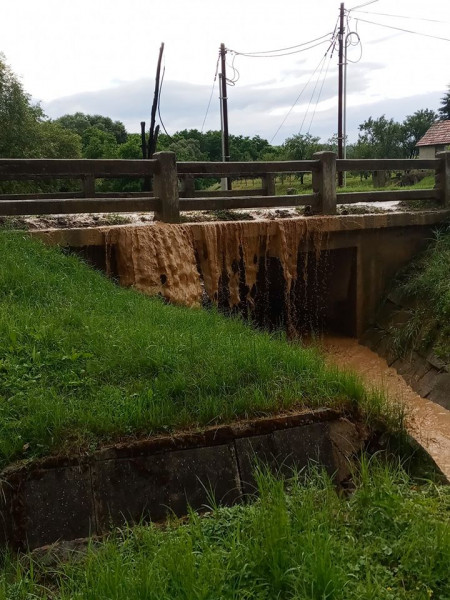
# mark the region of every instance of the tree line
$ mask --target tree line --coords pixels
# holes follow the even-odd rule
[[[52,120],[46,117],[39,104],[35,104],[5,60],[0,54],[0,157],[37,158],[142,158],[140,134],[128,133],[123,123],[101,115],[90,115],[79,112]],[[400,123],[383,115],[376,119],[371,117],[359,125],[358,141],[347,145],[347,157],[352,158],[414,158],[417,154],[416,143],[434,122],[440,119],[450,119],[450,85],[437,112],[428,108],[418,110]],[[337,139],[335,135],[324,143],[319,137],[307,134],[298,133],[287,138],[282,145],[274,146],[258,135],[252,136],[230,135],[230,158],[236,161],[274,160],[295,160],[310,159],[315,152],[322,150],[337,150]],[[187,129],[171,135],[161,134],[158,139],[158,150],[169,150],[175,152],[178,161],[220,161],[222,156],[220,131],[201,132],[196,129]]]

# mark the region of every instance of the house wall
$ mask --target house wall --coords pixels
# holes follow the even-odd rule
[[[437,146],[420,146],[419,149],[419,159],[431,159],[435,158],[437,153],[440,152],[445,151],[446,147],[446,145],[439,145]]]

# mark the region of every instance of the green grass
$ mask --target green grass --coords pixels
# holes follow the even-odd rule
[[[92,448],[103,442],[126,436],[148,435],[160,431],[202,426],[244,417],[268,414],[293,408],[329,406],[353,410],[359,407],[371,419],[389,419],[389,410],[381,394],[367,393],[356,375],[328,368],[315,350],[287,343],[281,334],[272,335],[254,330],[240,320],[226,318],[216,312],[165,305],[161,299],[147,297],[133,290],[120,288],[75,258],[30,239],[25,234],[3,231],[0,237],[0,466],[17,459],[44,455],[51,452]]]
[[[7,559],[0,577],[0,598],[20,600],[35,598],[91,600],[205,600],[209,599],[298,600],[447,600],[450,596],[450,488],[412,482],[400,467],[393,467],[373,458],[369,461],[363,458],[360,471],[354,478],[358,488],[350,498],[339,496],[328,477],[313,470],[301,485],[297,477],[284,481],[260,471],[258,475],[259,497],[250,504],[226,508],[213,507],[204,518],[193,513],[185,523],[171,522],[163,529],[151,525],[117,531],[102,543],[91,545],[84,554],[75,554],[65,562],[47,563],[34,558]]]
[[[435,236],[423,254],[403,271],[399,276],[393,287],[400,295],[409,300],[410,307],[409,311],[410,317],[406,324],[392,326],[390,331],[394,348],[397,352],[404,354],[413,349],[426,352],[432,350],[446,362],[450,364],[450,225],[435,232]]]
[[[351,192],[360,192],[390,190],[425,189],[432,189],[434,186],[434,175],[429,175],[416,184],[399,187],[399,180],[392,178],[386,181],[386,187],[374,187],[371,174],[367,179],[361,179],[359,175],[347,172],[346,183],[345,187],[336,189],[338,193]],[[302,184],[300,178],[295,175],[276,176],[276,195],[286,195],[289,190],[293,190],[295,194],[307,194],[312,193],[312,177],[310,173],[304,175],[304,183]],[[249,178],[233,181],[232,188],[244,190],[248,189],[261,188],[262,184],[261,179],[255,178],[253,179]]]

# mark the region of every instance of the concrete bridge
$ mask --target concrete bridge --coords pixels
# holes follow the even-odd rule
[[[309,326],[328,327],[358,337],[367,327],[389,281],[398,270],[410,261],[432,235],[432,230],[450,218],[450,152],[441,153],[434,159],[338,160],[332,152],[317,153],[311,161],[233,163],[176,163],[174,154],[162,152],[150,160],[32,160],[0,159],[0,181],[61,179],[82,181],[81,191],[0,195],[0,215],[60,214],[65,213],[153,211],[159,222],[142,227],[127,226],[32,232],[49,243],[68,246],[83,254],[97,266],[118,277],[124,285],[132,285],[148,293],[161,295],[172,301],[193,304],[212,302],[227,310],[240,310],[265,325],[291,325],[301,329]],[[435,174],[435,187],[427,190],[393,190],[338,194],[336,187],[336,171],[394,171],[426,168]],[[313,216],[279,221],[180,224],[180,212],[191,210],[294,206],[308,205]],[[384,214],[336,216],[337,204],[394,200],[419,200],[436,204],[432,210]],[[194,178],[215,177],[261,177],[262,187],[242,195],[242,191],[198,192],[194,190]],[[153,179],[153,192],[102,194],[95,191],[95,179],[125,177]],[[276,173],[312,172],[313,190],[312,194],[275,196],[274,180]]]

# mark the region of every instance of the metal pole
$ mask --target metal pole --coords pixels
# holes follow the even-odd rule
[[[340,23],[338,35],[339,47],[339,58],[338,93],[338,158],[343,159],[343,82],[344,51],[344,3],[340,3]],[[343,172],[338,172],[338,186],[343,187]]]
[[[223,106],[222,99],[223,101],[222,92],[222,75],[223,74],[219,73],[219,89],[220,111],[221,137],[221,143],[222,161],[225,161],[224,134],[223,121]],[[226,192],[227,188],[227,178],[221,177],[221,190]]]
[[[344,75],[343,98],[343,158],[346,159],[347,157],[346,131],[346,123],[347,121],[346,116],[347,94],[347,54],[348,48],[347,41],[350,34],[348,33],[345,38],[344,49]],[[343,180],[343,186],[346,187],[346,171],[342,172]]]
[[[220,47],[221,67],[221,76],[220,80],[221,86],[221,96],[222,118],[223,161],[226,162],[230,161],[229,144],[228,118],[227,95],[226,72],[226,50],[225,45],[223,42]],[[230,189],[229,181],[227,179],[226,189]]]

